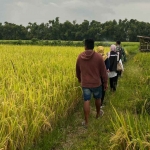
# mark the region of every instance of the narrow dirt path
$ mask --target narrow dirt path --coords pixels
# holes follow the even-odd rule
[[[88,129],[84,128],[82,125],[83,117],[84,119],[83,112],[83,102],[81,102],[81,104],[77,107],[80,107],[77,111],[76,110],[72,116],[72,122],[66,126],[67,127],[62,130],[65,130],[65,134],[63,139],[60,143],[54,150],[66,150],[85,149],[93,150],[93,147],[98,147],[98,149],[103,149],[104,144],[107,147],[109,141],[107,141],[110,135],[109,131],[110,129],[109,124],[110,126],[109,119],[109,118],[111,111],[109,107],[110,105],[108,98],[108,96],[105,101],[106,106],[103,109],[105,113],[104,112],[104,116],[103,116],[98,119],[95,118],[96,114],[95,106],[94,104],[94,100],[91,100],[91,104],[90,121]]]

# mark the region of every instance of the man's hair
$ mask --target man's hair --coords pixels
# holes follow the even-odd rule
[[[88,49],[94,49],[94,40],[92,39],[86,39],[85,42],[85,47]]]
[[[121,41],[116,41],[116,42],[119,46],[121,43]]]

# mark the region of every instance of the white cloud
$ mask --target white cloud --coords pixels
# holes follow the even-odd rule
[[[94,1],[88,0],[1,0],[0,3],[0,22],[5,22],[5,21],[13,23],[26,25],[30,22],[36,22],[39,24],[43,22],[45,22],[45,23],[58,17],[60,18],[60,22],[64,22],[67,20],[71,21],[75,20],[79,23],[80,23],[85,19],[90,21],[94,20],[98,21],[103,22],[115,19],[117,20],[120,19],[136,19],[140,21],[149,22],[150,22],[150,17],[146,17],[150,15],[149,7],[150,9],[150,4],[149,0],[125,0],[127,1],[121,0],[92,0]]]

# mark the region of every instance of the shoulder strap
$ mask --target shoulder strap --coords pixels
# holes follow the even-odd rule
[[[117,54],[113,54],[115,55],[109,55],[112,56],[117,56]]]

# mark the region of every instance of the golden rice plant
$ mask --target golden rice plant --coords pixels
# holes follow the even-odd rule
[[[114,131],[112,135],[110,140],[111,144],[110,149],[115,150],[121,150],[119,149],[128,150],[149,150],[150,148],[150,130],[149,126],[150,122],[150,118],[149,114],[150,110],[150,94],[149,90],[150,86],[149,80],[150,68],[149,69],[150,61],[150,57],[149,53],[139,53],[134,56],[129,65],[131,65],[130,70],[126,70],[127,78],[128,76],[126,84],[128,84],[128,87],[126,88],[127,94],[124,93],[123,97],[128,101],[128,97],[132,100],[130,103],[128,102],[125,107],[128,108],[128,110],[120,112],[117,112],[115,108],[114,109],[114,117],[111,117],[111,123],[112,121]],[[132,109],[136,109],[136,111],[133,111],[129,110],[129,104],[130,106],[131,105]],[[118,101],[120,102],[118,103],[122,103],[122,99]],[[131,94],[130,97],[127,95]]]
[[[78,102],[81,95],[80,89],[75,76],[75,67],[76,59],[78,55],[84,48],[62,47],[54,47],[22,46],[6,46],[0,46],[0,51],[1,55],[0,60],[0,116],[0,149],[7,150],[17,150],[15,149],[23,150],[25,145],[30,144],[37,140],[42,131],[52,131],[54,126],[60,118],[65,116],[69,110],[75,107]]]
[[[129,112],[126,112],[126,114],[118,114],[114,108],[115,112],[115,119],[111,119],[115,133],[113,133],[110,140],[111,144],[110,149],[113,150],[121,150],[119,149],[128,150],[138,150],[136,149],[145,150],[149,150],[150,146],[150,132],[149,125],[150,121],[149,120],[149,116],[144,116],[146,117],[134,115],[136,116],[131,115]]]

